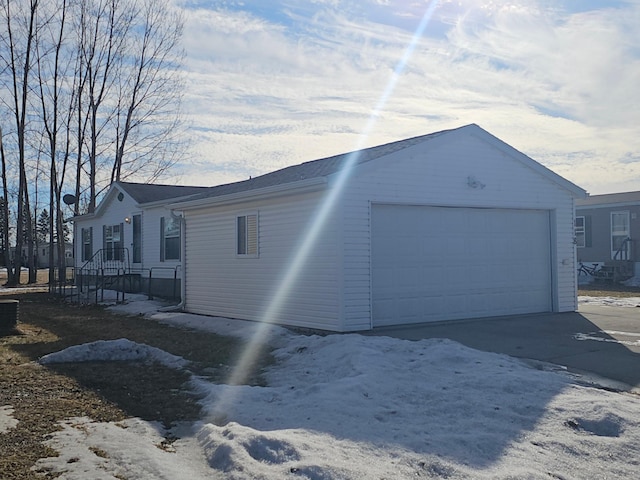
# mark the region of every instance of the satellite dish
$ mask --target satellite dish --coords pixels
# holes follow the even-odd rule
[[[77,201],[76,197],[74,195],[70,194],[65,194],[63,197],[63,202],[67,205],[72,205],[76,203]]]

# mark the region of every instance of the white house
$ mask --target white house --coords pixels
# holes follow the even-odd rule
[[[336,331],[358,331],[389,325],[540,312],[561,312],[577,310],[576,257],[574,238],[574,200],[586,196],[586,192],[475,125],[466,126],[297,165],[244,181],[211,188],[184,201],[173,202],[169,207],[182,215],[185,232],[182,295],[183,308],[188,312]],[[159,235],[159,217],[169,218],[167,209],[160,208],[147,235]],[[111,217],[105,224],[122,225],[123,209],[118,217]],[[132,201],[127,216],[141,210],[139,204]],[[120,188],[107,199],[108,204],[116,203]],[[160,259],[157,239],[152,261]]]
[[[179,283],[182,275],[181,262],[181,232],[180,221],[166,206],[167,202],[204,191],[206,187],[195,187],[114,182],[94,213],[74,217],[75,265],[79,275],[89,275],[89,271],[104,269],[108,275],[121,271],[138,277],[137,287],[147,292],[150,278],[153,282],[153,290],[156,295],[177,296],[180,291]]]

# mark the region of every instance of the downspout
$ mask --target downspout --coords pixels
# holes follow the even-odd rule
[[[180,222],[180,269],[181,267],[180,290],[181,299],[178,304],[160,308],[157,310],[160,312],[167,312],[184,311],[186,295],[186,270],[185,266],[186,256],[186,221],[184,217],[184,213],[181,215],[176,215],[173,209],[169,211],[173,219]]]

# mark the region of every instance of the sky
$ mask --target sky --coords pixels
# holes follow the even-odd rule
[[[38,460],[36,467],[61,474],[65,480],[166,479],[291,480],[428,479],[500,479],[636,478],[640,453],[640,401],[637,394],[603,390],[558,366],[524,361],[503,355],[478,351],[446,339],[410,341],[381,336],[346,334],[304,336],[272,325],[264,338],[274,349],[275,363],[265,372],[266,386],[232,386],[193,376],[189,387],[202,394],[202,418],[192,424],[177,425],[170,433],[158,424],[135,418],[113,423],[102,423],[75,417],[61,423],[61,430],[46,437],[45,443],[58,452],[60,456]],[[189,362],[165,351],[123,339],[78,345],[40,358],[40,364],[100,360],[158,361],[170,367],[189,372]],[[248,340],[264,330],[258,323],[177,313],[153,313],[158,304],[131,295],[128,304],[109,307],[122,313],[145,312],[157,321],[180,328],[198,329]],[[640,303],[640,297],[623,299],[580,297],[580,301],[631,308]],[[17,426],[11,405],[0,405],[0,433]],[[586,333],[576,339],[589,342],[595,339]],[[178,439],[171,444],[163,440],[170,434]]]
[[[189,155],[173,172],[178,183],[209,186],[241,180],[305,161],[474,123],[593,194],[640,190],[640,28],[640,0],[222,0],[172,0],[185,18],[183,45],[185,50],[183,115],[188,126]]]

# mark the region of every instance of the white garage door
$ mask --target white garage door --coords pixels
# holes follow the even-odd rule
[[[374,205],[372,209],[372,272],[373,326],[378,326],[552,311],[550,236],[549,211],[531,210],[429,207],[420,206]]]

